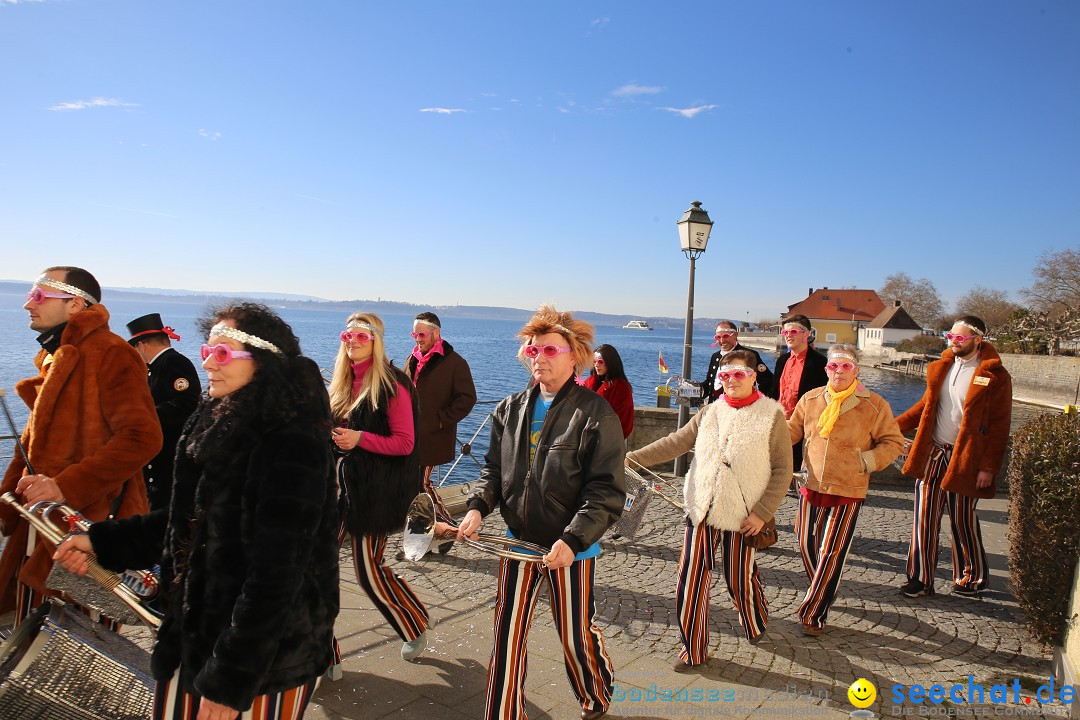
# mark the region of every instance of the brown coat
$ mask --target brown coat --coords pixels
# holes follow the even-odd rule
[[[54,478],[66,502],[93,523],[106,518],[123,490],[123,497],[116,514],[120,518],[149,511],[141,469],[160,449],[163,440],[146,378],[146,363],[125,340],[108,330],[109,313],[102,305],[94,305],[72,316],[62,333],[61,344],[50,364],[43,369],[46,351],[40,351],[33,362],[43,372],[18,382],[14,390],[32,411],[22,438],[34,471]],[[8,504],[0,505],[0,516],[9,538],[0,561],[0,611],[13,607],[14,574],[26,550],[28,525]],[[52,547],[40,540],[17,579],[41,592],[51,566]],[[16,453],[0,484],[0,492],[13,492],[18,481],[27,472],[21,455]]]
[[[996,478],[987,488],[976,488],[977,471],[985,470],[996,476],[1001,468],[1010,433],[1012,398],[1011,376],[1004,367],[996,350],[984,341],[980,351],[980,360],[968,389],[960,428],[951,459],[941,483],[942,489],[974,498],[992,498],[996,493]],[[927,366],[927,389],[920,400],[897,418],[901,431],[906,433],[918,427],[916,436],[903,469],[905,475],[919,477],[925,471],[933,445],[933,433],[941,390],[955,360],[951,350],[945,349],[941,359]]]
[[[457,424],[469,414],[476,402],[476,392],[468,363],[444,340],[444,354],[434,354],[421,370],[418,381],[416,375],[417,360],[411,354],[405,364],[405,373],[416,383],[419,408],[418,436],[417,441],[421,466],[433,466],[452,462],[455,456]]]
[[[801,397],[788,423],[792,445],[805,440],[804,455],[808,472],[807,487],[820,493],[861,499],[866,497],[871,473],[888,465],[902,452],[904,439],[894,419],[889,405],[882,397],[860,385],[842,404],[840,414],[828,438],[821,438],[817,424],[827,405],[828,386],[814,389]]]

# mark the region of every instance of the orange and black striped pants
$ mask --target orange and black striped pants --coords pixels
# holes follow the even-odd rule
[[[954,446],[935,443],[922,477],[916,479],[912,536],[907,560],[907,576],[909,580],[917,580],[932,591],[939,554],[939,533],[944,506],[948,507],[950,520],[953,573],[953,581],[956,585],[977,590],[986,589],[989,579],[988,564],[976,507],[978,499],[942,489],[941,482],[952,456]]]
[[[285,691],[260,695],[256,697],[251,707],[236,716],[239,720],[301,720],[317,685],[317,679],[312,679],[304,685]],[[158,682],[155,689],[152,719],[157,720],[196,720],[199,712],[202,697],[185,689],[181,677],[182,669],[178,669],[170,680]]]
[[[804,568],[811,583],[798,610],[802,624],[820,628],[825,627],[829,609],[836,596],[843,570],[851,548],[858,515],[864,503],[860,501],[831,507],[819,507],[808,502],[806,498],[800,495],[795,528]]]
[[[709,600],[717,547],[722,545],[723,571],[729,595],[734,602],[746,637],[753,640],[767,629],[768,604],[755,560],[755,549],[744,545],[742,533],[713,528],[704,523],[695,526],[687,517],[676,590],[677,611],[683,648],[680,655],[687,664],[696,665],[706,661],[709,638]]]
[[[524,562],[503,558],[500,563],[498,591],[494,619],[494,645],[489,666],[484,720],[521,720],[526,718],[524,690],[527,668],[527,637],[541,586],[547,584],[556,631],[562,642],[566,674],[576,698],[584,710],[607,710],[614,686],[612,664],[606,652],[601,631],[595,624],[595,607],[593,589],[595,558],[575,560],[569,567],[551,570],[538,563]]]

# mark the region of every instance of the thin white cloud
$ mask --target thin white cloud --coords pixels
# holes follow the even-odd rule
[[[427,107],[429,108],[421,108],[419,112],[424,112],[440,114],[451,115],[455,113],[459,113],[466,112],[466,110],[458,108]]]
[[[204,129],[199,129],[198,134],[202,137],[210,139],[212,141],[217,141],[221,136],[221,132],[214,132],[208,131]]]
[[[74,111],[83,110],[91,108],[110,107],[138,107],[138,105],[133,103],[127,103],[114,98],[93,97],[89,100],[80,100],[62,103],[47,108],[52,111]],[[11,5],[10,0],[0,0],[0,2],[7,1]]]
[[[692,118],[702,112],[710,111],[718,107],[716,104],[709,104],[686,108],[664,107],[657,108],[659,109],[680,114],[684,117],[688,118]]]
[[[44,2],[44,0],[0,0],[0,6],[7,5],[16,5],[21,3],[26,4],[31,2],[36,3]]]
[[[610,17],[605,16],[594,19],[589,25],[594,29],[598,29],[602,28],[607,25],[610,21]]]
[[[647,95],[656,94],[663,91],[663,87],[657,86],[647,86],[634,83],[628,83],[611,91],[611,95],[617,97],[634,97],[642,95]]]
[[[326,204],[337,205],[332,201],[312,196],[310,196],[298,193],[293,193],[293,196],[318,202]]]

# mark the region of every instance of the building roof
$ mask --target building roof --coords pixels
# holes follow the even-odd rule
[[[786,317],[796,314],[801,314],[812,320],[852,321],[853,317],[855,321],[870,322],[885,309],[885,305],[874,290],[854,289],[830,289],[826,287],[816,290],[811,288],[808,298],[788,307],[788,311],[781,316]]]
[[[907,330],[917,330],[921,331],[921,327],[907,312],[898,302],[894,302],[894,305],[885,309],[869,323],[866,327],[873,328]]]

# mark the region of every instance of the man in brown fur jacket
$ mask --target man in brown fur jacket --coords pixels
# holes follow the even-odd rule
[[[16,453],[0,484],[0,493],[12,492],[27,506],[46,500],[64,502],[93,523],[111,515],[125,517],[149,511],[141,469],[161,448],[162,437],[146,378],[145,362],[124,339],[109,331],[109,312],[100,304],[101,288],[90,272],[75,267],[51,267],[35,282],[24,307],[30,314],[30,328],[40,333],[38,340],[42,348],[33,360],[40,373],[17,383],[14,390],[32,411],[22,437],[34,474],[30,474],[21,455]],[[16,610],[16,625],[44,600],[53,547],[36,537],[31,546],[28,525],[8,504],[0,505],[0,529],[9,538],[0,559],[0,612]]]
[[[1011,379],[994,347],[983,340],[986,324],[974,315],[958,318],[946,336],[949,344],[941,359],[927,366],[927,388],[921,400],[896,419],[902,433],[918,429],[902,472],[916,478],[913,529],[907,564],[908,581],[900,590],[908,598],[934,594],[934,576],[938,557],[939,531],[944,505],[949,506],[953,562],[953,593],[973,598],[988,586],[989,571],[976,510],[977,499],[995,497],[995,477],[1001,468],[1010,430],[1012,399]]]

